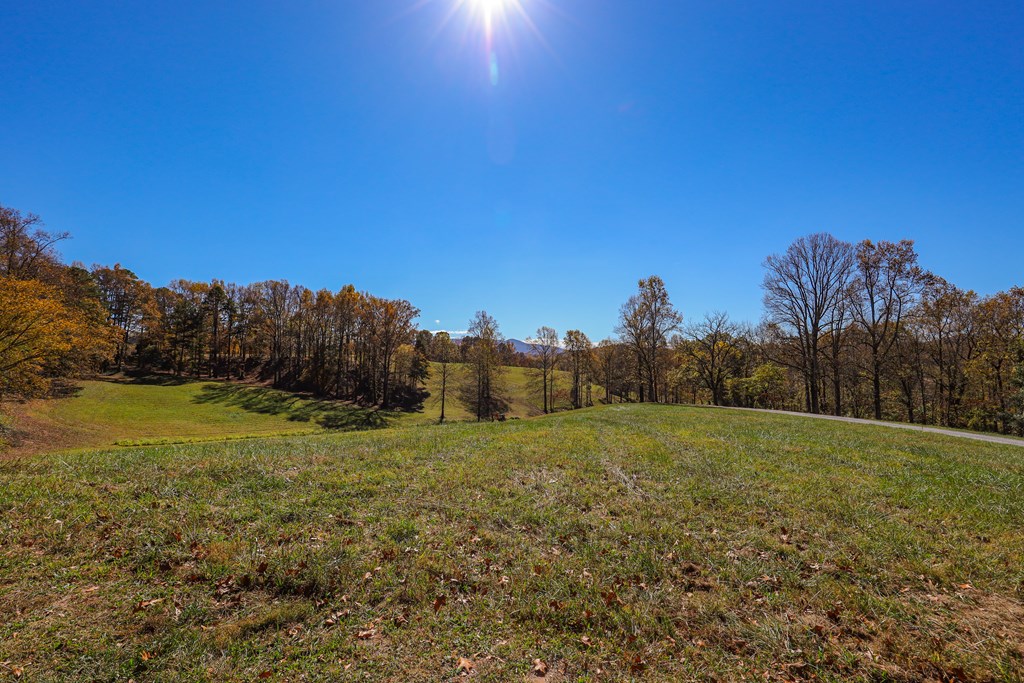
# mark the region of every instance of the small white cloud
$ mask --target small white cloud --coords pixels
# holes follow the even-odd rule
[[[435,324],[438,325],[440,325],[441,320],[435,320]]]

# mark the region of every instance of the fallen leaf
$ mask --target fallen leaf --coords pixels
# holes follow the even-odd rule
[[[156,598],[158,599],[147,600],[143,600],[136,604],[133,608],[133,613],[139,612],[153,605],[158,604],[164,601],[164,598]]]
[[[445,595],[440,595],[434,600],[433,606],[435,613],[439,611],[442,607],[446,605],[447,599]]]
[[[259,676],[260,679],[268,679],[272,676],[272,672],[269,670],[267,670],[260,673]]]
[[[153,655],[154,654],[148,651],[143,651],[141,654],[141,659],[144,661],[149,661],[152,657]]]
[[[611,606],[614,604],[623,605],[623,602],[612,589],[607,591],[600,593],[605,602],[606,606]]]
[[[645,661],[638,655],[634,655],[629,661],[629,666],[631,673],[642,673],[646,669],[647,665]]]
[[[457,671],[461,673],[467,674],[471,672],[475,667],[474,663],[470,660],[464,657],[459,657],[457,664]]]
[[[540,659],[535,659],[533,663],[532,674],[538,677],[545,677],[548,671],[548,666],[545,662]]]

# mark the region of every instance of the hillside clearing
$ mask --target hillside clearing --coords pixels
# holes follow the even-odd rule
[[[14,441],[10,456],[119,445],[149,445],[356,430],[435,423],[440,418],[440,374],[433,363],[422,403],[405,409],[386,410],[339,401],[325,400],[250,384],[151,375],[80,381],[69,397],[31,401],[24,404],[4,403],[2,408],[12,415],[0,417],[0,454],[2,454],[5,428]],[[528,417],[542,414],[534,370],[512,367],[504,369],[503,394],[508,403],[508,417]],[[457,399],[455,386],[450,386],[446,402],[446,417],[450,422],[476,419]],[[566,372],[558,372],[560,382],[567,386]],[[564,397],[558,408],[568,408],[568,397]],[[453,365],[452,375],[456,378],[461,366]],[[602,392],[595,388],[595,400]]]
[[[511,423],[435,427],[31,457],[0,463],[0,603],[9,617],[0,623],[0,661],[38,680],[448,680],[468,671],[479,681],[520,680],[544,669],[546,681],[631,679],[1020,680],[1024,659],[1024,463],[1017,448],[894,430],[749,413],[629,404]]]

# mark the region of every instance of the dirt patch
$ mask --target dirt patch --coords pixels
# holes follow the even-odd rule
[[[5,443],[0,443],[0,459],[9,459],[82,446],[84,441],[88,441],[88,431],[65,425],[43,416],[46,399],[36,399],[22,402],[8,401],[0,402],[0,412],[9,419],[9,431],[3,435]]]

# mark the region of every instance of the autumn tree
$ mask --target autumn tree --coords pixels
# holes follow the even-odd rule
[[[499,346],[503,340],[497,321],[485,311],[478,311],[470,323],[468,331],[472,341],[466,357],[466,377],[461,393],[463,400],[476,416],[478,422],[486,417],[490,418],[505,405],[500,397],[500,382],[502,375],[502,368],[499,363]]]
[[[1013,427],[1012,402],[1014,390],[1010,378],[1015,366],[1015,353],[1024,335],[1024,288],[1017,287],[982,299],[976,307],[978,350],[976,356],[978,383],[982,385],[977,388],[982,397],[982,412],[1004,431],[1008,431]]]
[[[570,393],[570,399],[573,407],[578,409],[591,403],[590,390],[591,353],[592,343],[584,332],[577,330],[569,330],[565,335],[563,340],[566,362],[570,372],[572,383]]]
[[[47,271],[59,267],[59,257],[54,246],[59,242],[69,238],[69,232],[46,232],[39,216],[31,213],[24,214],[17,210],[0,205],[0,276],[23,280],[32,279],[49,280]]]
[[[612,396],[619,396],[620,402],[628,384],[629,370],[627,366],[627,351],[622,343],[607,338],[600,341],[597,345],[594,352],[596,367],[599,380],[604,388],[604,402],[610,402]]]
[[[382,378],[382,395],[381,404],[385,407],[390,407],[391,373],[391,365],[395,353],[400,345],[411,343],[414,333],[413,321],[419,314],[419,310],[406,300],[398,299],[380,299],[370,296],[368,310],[374,319],[370,324],[373,331],[373,342],[379,350],[380,371]]]
[[[808,412],[816,414],[821,412],[822,351],[823,337],[843,309],[844,300],[848,297],[854,262],[853,246],[826,233],[819,233],[797,239],[783,254],[770,255],[763,264],[766,270],[763,282],[764,302],[768,317],[797,347],[796,364],[791,360],[781,361],[800,370],[804,376],[806,404]]]
[[[688,327],[686,332],[689,343],[684,347],[693,360],[693,365],[701,381],[709,391],[714,405],[723,405],[728,380],[735,375],[740,356],[738,335],[739,327],[730,321],[727,312],[714,312],[708,314],[700,321]]]
[[[1012,375],[1011,382],[1014,392],[1010,400],[1011,414],[1017,430],[1018,434],[1024,435],[1024,339],[1020,339],[1016,343],[1013,356],[1015,365]]]
[[[682,315],[673,307],[662,279],[656,275],[638,281],[638,291],[620,308],[620,318],[616,331],[634,353],[639,400],[657,402],[663,373],[662,352],[667,347],[669,336],[682,325]]]
[[[104,357],[110,354],[112,346],[108,328],[97,325],[95,319],[81,311],[63,304],[61,293],[53,287],[36,280],[20,280],[0,275],[0,395],[30,396],[44,394],[49,387],[52,377],[51,368],[64,363],[71,353],[85,361]],[[83,366],[73,370],[88,370]]]
[[[92,275],[99,289],[102,301],[108,314],[108,320],[118,333],[114,362],[118,371],[123,370],[136,334],[141,331],[145,310],[151,299],[152,288],[132,272],[116,263],[113,268],[97,265],[92,267]]]
[[[924,289],[918,313],[919,328],[928,360],[927,370],[933,389],[933,415],[938,423],[947,426],[960,426],[963,415],[962,408],[964,398],[967,393],[969,379],[968,370],[978,348],[975,326],[976,322],[975,309],[977,295],[972,291],[965,291],[940,278],[933,278]]]
[[[902,333],[904,318],[913,306],[927,277],[917,263],[917,255],[912,241],[904,240],[897,242],[865,240],[857,245],[855,251],[855,272],[851,285],[852,315],[860,329],[868,354],[868,371],[871,378],[874,419],[882,419],[882,388],[883,372]]]

